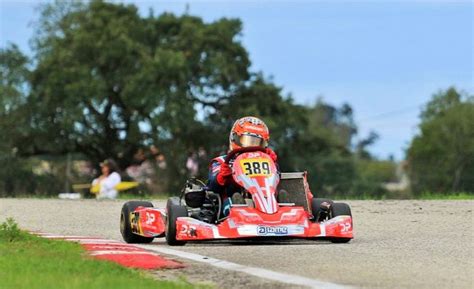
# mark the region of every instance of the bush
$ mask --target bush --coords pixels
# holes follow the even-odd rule
[[[0,224],[0,241],[5,242],[11,242],[19,240],[24,238],[25,234],[19,229],[17,224],[14,220],[13,218],[7,218],[6,221]]]
[[[59,170],[55,172],[51,172],[35,173],[35,170],[39,165],[40,160],[36,158],[24,159],[14,156],[7,156],[3,155],[2,162],[2,166],[0,166],[0,197],[34,196],[49,196],[56,195],[64,189],[64,170],[59,174]]]
[[[355,196],[360,195],[369,196],[379,198],[387,196],[388,192],[383,186],[384,183],[396,181],[396,164],[391,161],[381,161],[375,160],[361,159],[356,161],[356,166],[357,176],[355,179],[352,189]]]

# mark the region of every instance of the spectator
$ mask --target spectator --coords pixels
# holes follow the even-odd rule
[[[186,163],[186,167],[188,171],[189,176],[192,177],[196,177],[198,173],[199,169],[198,159],[198,155],[196,153],[192,152],[191,151],[188,155],[188,157]]]
[[[121,177],[118,172],[118,167],[116,163],[112,159],[108,159],[100,163],[102,173],[99,177],[93,180],[92,184],[93,186],[98,185],[100,186],[99,192],[97,195],[97,199],[114,199],[118,196],[118,192],[115,187],[121,182]]]
[[[132,163],[129,167],[126,168],[126,173],[132,178],[137,181],[141,183],[143,183],[146,181],[146,177],[143,172],[143,164],[146,160],[146,156],[144,151],[143,148],[139,148],[136,153],[135,153],[133,158]]]
[[[150,145],[150,152],[155,161],[157,167],[161,169],[166,169],[166,161],[164,156],[156,146],[152,145],[151,147]]]

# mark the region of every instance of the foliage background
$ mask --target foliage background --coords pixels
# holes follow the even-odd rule
[[[308,171],[311,188],[317,195],[355,197],[360,196],[383,197],[388,195],[384,183],[397,181],[396,163],[390,160],[376,160],[367,149],[378,139],[375,131],[367,136],[358,136],[351,106],[347,103],[337,107],[319,99],[315,106],[298,105],[262,72],[250,70],[251,60],[241,41],[242,25],[239,19],[222,19],[209,23],[196,16],[186,14],[179,16],[168,13],[141,17],[135,6],[95,1],[85,3],[59,1],[42,6],[40,20],[36,25],[37,33],[32,41],[35,54],[30,60],[13,44],[0,50],[1,87],[0,129],[5,139],[0,145],[0,157],[4,165],[0,169],[0,192],[5,195],[31,194],[54,195],[63,190],[65,179],[71,182],[89,181],[94,176],[66,175],[65,156],[73,154],[75,160],[87,160],[96,165],[105,158],[115,158],[123,169],[132,164],[136,150],[155,145],[167,159],[167,168],[158,172],[164,185],[149,192],[176,194],[186,177],[185,163],[189,154],[203,148],[207,153],[205,161],[226,151],[229,130],[234,120],[245,115],[255,115],[265,120],[271,131],[271,145],[278,153],[282,171]],[[438,192],[473,191],[472,166],[474,142],[471,97],[451,88],[436,94],[421,115],[420,134],[415,137],[408,151],[409,172],[414,195],[431,190]],[[46,159],[54,168],[35,174],[39,164]],[[206,179],[206,166],[201,166],[200,176]]]

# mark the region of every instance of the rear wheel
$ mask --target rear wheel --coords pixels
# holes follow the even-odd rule
[[[315,219],[315,221],[322,221],[321,218],[322,217],[326,217],[327,213],[329,213],[329,211],[325,210],[324,211],[322,207],[321,209],[321,204],[323,204],[325,202],[332,206],[333,202],[333,201],[329,199],[323,198],[313,198],[312,201],[312,213]]]
[[[188,213],[185,206],[180,205],[179,198],[170,198],[167,203],[167,212],[166,229],[166,233],[165,235],[167,244],[171,246],[180,246],[185,245],[186,241],[177,240],[176,237],[177,230],[176,229],[176,221],[178,217],[187,217]]]
[[[349,205],[345,203],[333,203],[331,207],[331,210],[332,218],[339,216],[351,216],[352,218],[351,210]],[[331,242],[336,243],[345,243],[349,242],[352,238],[330,238]],[[351,226],[352,228],[352,224],[351,222]]]
[[[136,208],[140,207],[153,207],[153,204],[151,202],[143,201],[129,201],[124,204],[121,211],[120,226],[120,230],[123,238],[125,242],[130,243],[149,243],[153,241],[154,237],[146,237],[138,235],[132,232],[130,216],[135,210]]]

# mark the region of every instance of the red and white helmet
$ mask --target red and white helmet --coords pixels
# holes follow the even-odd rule
[[[234,123],[229,136],[229,142],[230,150],[234,150],[239,148],[246,147],[260,146],[264,148],[268,147],[269,135],[269,130],[267,126],[263,121],[256,117],[251,116],[247,116],[239,119]]]

